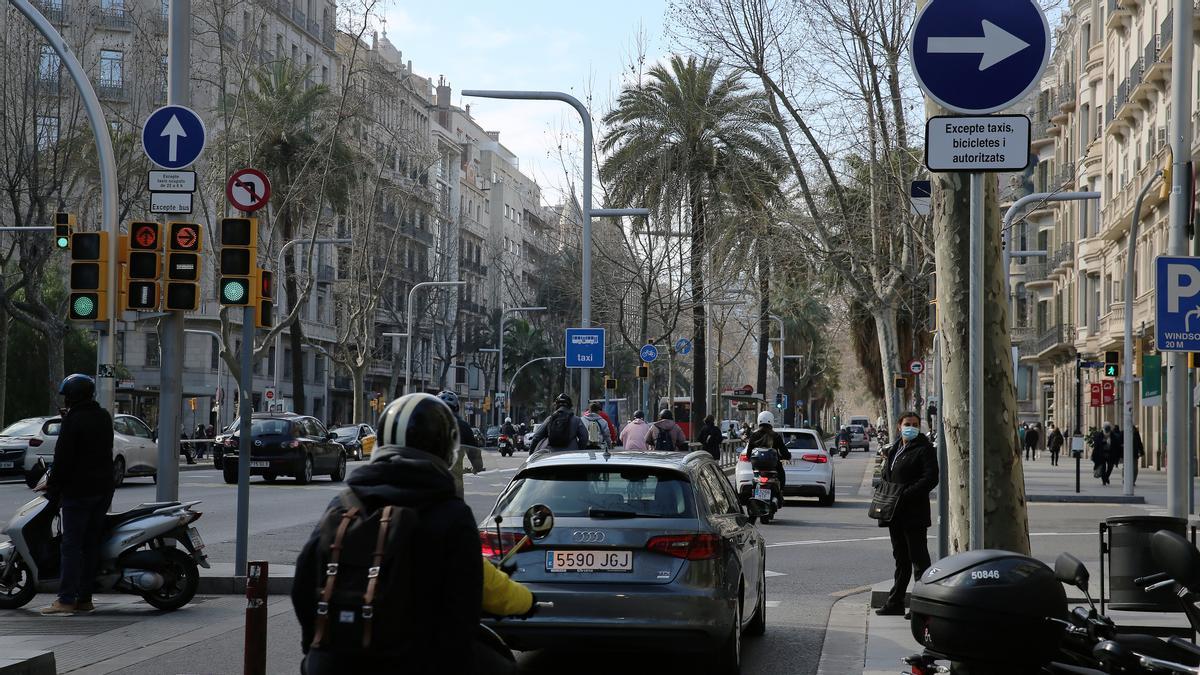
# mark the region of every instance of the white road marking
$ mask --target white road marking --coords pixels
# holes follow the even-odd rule
[[[880,541],[889,541],[891,536],[878,536],[876,537],[853,538],[845,539],[821,540],[808,540],[774,543],[765,545],[769,548],[774,547],[803,546],[812,545],[867,542]],[[1054,536],[1095,536],[1096,532],[1038,532],[1029,534],[1033,537]],[[937,535],[928,535],[926,539],[935,539]]]
[[[787,574],[768,570],[764,573],[766,578],[777,577],[787,576]]]
[[[781,605],[781,601],[775,600],[767,600],[765,604],[767,608],[777,608]]]

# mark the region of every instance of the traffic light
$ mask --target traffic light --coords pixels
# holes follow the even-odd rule
[[[895,389],[900,390],[905,390],[907,386],[907,380],[905,376],[901,375],[894,376],[894,385]]]
[[[255,282],[258,294],[258,310],[255,321],[258,328],[269,329],[273,326],[273,272],[256,267]]]
[[[70,248],[72,233],[76,225],[76,218],[74,214],[61,212],[55,214],[55,248],[59,250],[66,250]]]
[[[783,393],[777,393],[775,396],[775,408],[782,410],[785,406],[785,398]]]
[[[645,365],[637,366],[637,377],[640,379],[646,379],[650,377],[649,370],[649,366]]]
[[[257,223],[255,218],[222,218],[220,236],[221,246],[218,282],[218,301],[223,305],[246,306],[254,306],[254,290],[252,280],[257,254]]]
[[[1104,371],[1105,377],[1116,378],[1119,374],[1119,351],[1105,351],[1105,360]]]
[[[604,388],[607,390],[617,390],[617,380],[614,378],[610,378],[606,377],[604,381]]]
[[[125,266],[124,278],[122,282],[124,300],[120,311],[158,311],[160,302],[159,295],[159,279],[161,275],[161,243],[159,223],[151,221],[129,223],[129,234],[122,237],[121,261]]]
[[[167,264],[165,296],[165,309],[172,311],[196,311],[199,307],[200,293],[199,289],[200,267],[199,253],[201,249],[202,231],[200,224],[187,222],[169,222],[167,228]]]
[[[73,233],[72,240],[70,275],[69,320],[96,321],[106,317],[108,308],[107,300],[108,255],[108,233],[104,232]]]

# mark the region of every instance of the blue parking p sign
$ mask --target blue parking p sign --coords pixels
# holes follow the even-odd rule
[[[1156,258],[1156,316],[1155,327],[1157,349],[1163,351],[1200,352],[1200,257],[1160,256]]]
[[[567,368],[578,368],[601,369],[605,367],[605,328],[567,328],[565,342],[566,346],[565,363]]]

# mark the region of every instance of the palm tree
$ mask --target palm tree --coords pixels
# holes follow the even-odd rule
[[[674,224],[675,218],[688,228],[694,346],[692,389],[692,425],[697,430],[706,412],[707,373],[705,367],[705,293],[707,244],[719,223],[730,223],[729,212],[767,201],[766,194],[775,195],[787,164],[776,137],[767,100],[760,92],[750,90],[736,73],[724,71],[719,60],[673,56],[668,64],[651,67],[645,83],[624,88],[615,108],[603,118],[609,130],[601,142],[601,150],[607,154],[599,174],[609,187],[610,199],[620,206],[646,205],[661,222]]]
[[[279,218],[281,242],[297,239],[305,213],[320,215],[325,207],[336,206],[344,201],[353,177],[353,153],[344,141],[335,118],[339,101],[325,84],[315,84],[310,80],[311,70],[299,68],[290,61],[281,60],[252,74],[253,86],[247,87],[240,97],[230,99],[228,103],[246,131],[240,140],[252,162],[270,176],[272,184],[272,205]],[[303,327],[299,320],[291,322],[289,335],[292,363],[294,404],[297,410],[306,410],[303,371]],[[294,258],[285,256],[284,281],[288,305],[285,317],[300,300]]]

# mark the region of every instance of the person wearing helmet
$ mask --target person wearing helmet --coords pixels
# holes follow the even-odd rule
[[[775,421],[774,414],[770,411],[764,411],[759,413],[757,420],[758,426],[749,436],[746,447],[747,451],[758,448],[773,448],[778,456],[778,462],[775,468],[780,484],[781,494],[786,486],[786,474],[783,464],[783,460],[791,460],[791,454],[782,437],[773,428]],[[784,500],[780,500],[782,508]]]
[[[330,503],[318,527],[297,558],[291,601],[301,629],[305,672],[314,675],[329,673],[391,673],[402,663],[406,673],[477,672],[472,649],[482,606],[483,564],[477,526],[470,508],[456,493],[450,467],[460,461],[459,423],[450,408],[436,396],[417,392],[392,401],[378,417],[378,444],[369,463],[356,469],[346,481],[347,489]],[[387,538],[379,536],[385,514],[391,518]],[[375,596],[364,604],[364,586]],[[367,570],[379,570],[373,578]]]
[[[40,611],[45,615],[69,615],[94,611],[92,588],[97,566],[105,515],[110,507],[114,491],[113,460],[113,419],[94,399],[96,382],[85,374],[71,374],[62,381],[59,388],[65,407],[53,457],[53,468],[47,482],[48,498],[59,501],[61,512],[61,579],[58,599]]]
[[[520,433],[516,426],[514,425],[511,417],[506,417],[502,426],[501,427],[501,434],[508,436],[510,440],[515,446],[519,446],[521,442]]]
[[[563,392],[555,400],[555,409],[535,431],[531,439],[531,452],[547,449],[552,451],[581,449],[587,447],[589,443],[588,432],[582,419],[574,413],[572,399]]]
[[[658,451],[681,451],[687,449],[687,441],[678,425],[674,422],[673,413],[668,409],[663,409],[659,414],[659,418],[648,430],[645,437],[645,444],[650,449]]]
[[[464,420],[459,413],[460,403],[458,395],[454,392],[448,390],[444,390],[437,395],[451,410],[457,422],[462,453],[471,464],[473,473],[477,474],[484,471],[482,453],[479,442],[471,425]],[[461,458],[450,467],[455,478],[457,492],[460,497],[464,495],[463,476],[464,471],[463,460]]]

